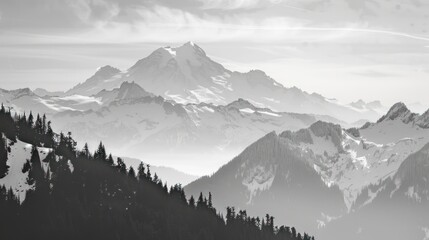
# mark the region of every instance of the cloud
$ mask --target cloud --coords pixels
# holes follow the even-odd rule
[[[353,74],[366,77],[373,78],[379,78],[392,77],[397,76],[399,75],[395,74],[384,72],[373,70],[365,70],[367,71],[358,72],[354,72]]]
[[[200,0],[203,4],[202,8],[205,9],[222,9],[226,10],[241,9],[248,9],[265,7],[274,4],[278,4],[282,2],[284,0]]]
[[[262,43],[277,42],[293,43],[304,42],[366,43],[371,42],[376,43],[381,39],[387,43],[397,43],[405,40],[429,41],[429,37],[415,33],[404,32],[396,29],[371,28],[368,23],[354,20],[353,10],[347,7],[347,1],[332,2],[321,0],[286,1],[278,0],[143,0],[58,0],[54,1],[44,0],[2,0],[0,4],[4,16],[0,21],[2,42],[8,41],[13,43],[28,41],[32,43],[42,42],[73,43],[93,43],[162,42],[181,42],[191,40],[199,42],[236,41],[258,42]],[[315,12],[307,12],[300,10],[303,6]]]

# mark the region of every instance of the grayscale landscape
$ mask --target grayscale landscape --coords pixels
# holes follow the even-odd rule
[[[58,1],[0,0],[0,230],[1,239],[180,239],[313,240],[352,239],[429,240],[429,19],[429,4],[423,0],[159,0],[100,0]]]

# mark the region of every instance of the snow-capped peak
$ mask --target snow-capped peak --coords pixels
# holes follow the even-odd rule
[[[24,96],[35,96],[35,94],[28,88],[23,88],[19,89],[13,90],[8,90],[0,89],[0,98],[8,96],[7,98],[10,100],[16,99],[20,98]],[[5,100],[2,101],[6,102]]]
[[[123,82],[120,86],[120,87],[109,91],[107,90],[103,90],[98,93],[92,97],[100,100],[103,104],[104,105],[108,105],[113,102],[116,101],[136,99],[139,99],[145,97],[152,97],[155,95],[146,91],[140,86],[134,82]]]
[[[244,99],[240,98],[239,99],[227,105],[227,107],[231,107],[239,109],[249,108],[250,109],[255,109],[256,107],[248,101]]]
[[[109,77],[120,72],[120,70],[109,65],[105,65],[105,66],[97,68],[97,70],[94,76],[103,77]]]
[[[139,86],[139,85],[134,82],[123,82],[120,87],[117,95],[116,100],[142,98],[140,97],[153,96],[153,94],[149,93]]]
[[[404,103],[400,102],[393,105],[388,112],[388,113],[378,120],[377,123],[393,120],[399,119],[405,123],[409,123],[409,122],[413,121],[417,114],[411,112]]]
[[[28,88],[24,88],[20,89],[14,90],[11,92],[13,94],[15,98],[19,98],[23,96],[32,96],[35,94]]]
[[[178,47],[174,47],[168,46],[159,48],[147,57],[140,60],[133,66],[128,70],[131,72],[139,71],[140,67],[142,69],[152,66],[160,67],[162,68],[167,67],[171,68],[171,67],[180,69],[183,74],[188,77],[193,72],[189,69],[189,66],[198,67],[202,67],[207,66],[207,68],[214,68],[209,65],[217,64],[210,60],[207,56],[203,49],[196,44],[192,42],[188,42]]]
[[[202,48],[201,48],[196,44],[191,41],[188,42],[177,48],[176,47],[176,51],[184,53],[191,53],[196,54],[202,56],[206,56],[206,54]]]

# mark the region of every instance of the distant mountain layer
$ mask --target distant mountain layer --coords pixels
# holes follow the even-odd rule
[[[6,102],[10,103],[17,112],[29,112],[29,106],[34,113],[45,113],[55,119],[53,127],[56,131],[71,131],[79,142],[88,142],[93,148],[101,140],[113,150],[115,154],[142,159],[148,159],[157,165],[168,165],[181,170],[200,174],[201,169],[205,169],[206,173],[216,170],[223,163],[237,154],[247,145],[269,132],[274,130],[281,131],[287,129],[294,130],[306,127],[319,120],[344,124],[345,123],[327,115],[316,115],[279,112],[266,108],[258,107],[250,101],[241,98],[225,105],[216,105],[209,103],[195,103],[181,104],[150,93],[134,82],[122,82],[119,87],[109,90],[102,90],[93,96],[73,95],[39,97],[28,89],[5,92],[4,97]],[[203,155],[206,161],[199,161]]]
[[[318,120],[341,122],[331,117],[314,115],[277,112],[267,108],[260,108],[243,99],[239,99],[227,105],[215,105],[207,103],[191,104],[179,104],[167,100],[162,97],[149,94],[143,90],[135,83],[123,83],[120,88],[109,91],[103,91],[97,94],[101,102],[101,106],[98,110],[80,111],[65,111],[54,115],[55,123],[54,128],[60,130],[70,129],[78,140],[85,141],[94,147],[100,139],[113,149],[115,154],[143,159],[149,159],[158,164],[168,165],[180,169],[197,173],[202,169],[206,169],[206,173],[215,170],[229,158],[239,153],[244,147],[272,130],[297,129],[308,126]],[[118,97],[119,92],[128,92],[128,97]],[[205,161],[198,160],[204,155]]]
[[[259,107],[264,107],[279,111],[325,115],[329,115],[342,120],[350,122],[365,119],[374,120],[379,117],[377,102],[367,104],[364,108],[358,103],[344,106],[333,102],[318,94],[309,94],[297,88],[287,88],[268,76],[263,71],[255,70],[245,73],[230,71],[208,57],[203,49],[190,41],[182,46],[174,48],[170,47],[159,48],[147,57],[138,61],[131,67],[124,72],[110,66],[106,66],[99,69],[91,78],[67,91],[65,95],[77,95],[92,96],[103,90],[111,90],[118,87],[125,81],[130,82],[134,81],[146,90],[169,100],[173,100],[179,103],[210,103],[218,105],[225,105],[239,98],[245,99]]]

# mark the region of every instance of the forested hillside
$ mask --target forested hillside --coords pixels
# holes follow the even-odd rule
[[[22,144],[31,145],[31,154],[29,159],[25,159],[20,174],[26,174],[26,183],[29,187],[24,199],[20,199],[15,186],[0,186],[0,233],[1,239],[182,239],[186,240],[197,239],[244,239],[248,240],[257,239],[301,239],[305,240],[313,238],[305,234],[297,233],[296,229],[283,226],[279,227],[274,225],[274,217],[267,215],[262,219],[247,216],[246,211],[229,208],[225,217],[219,214],[212,204],[212,195],[187,198],[181,186],[175,185],[169,189],[156,175],[152,176],[148,165],[140,164],[138,169],[128,168],[120,158],[115,160],[108,153],[101,142],[94,154],[90,152],[87,144],[82,150],[78,150],[71,134],[55,134],[50,127],[50,123],[44,116],[20,115],[11,113],[2,106],[0,112],[0,185],[2,179],[11,174],[19,174],[10,170],[11,156],[16,156],[20,149],[15,146]],[[49,149],[47,155],[41,158],[39,148]]]

